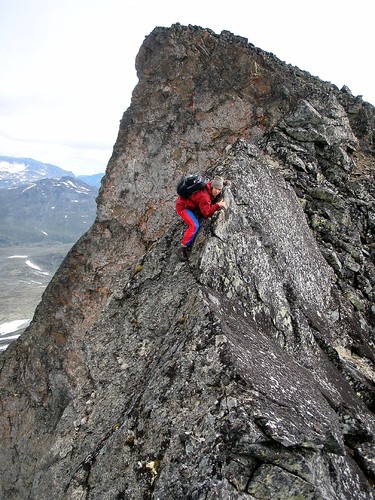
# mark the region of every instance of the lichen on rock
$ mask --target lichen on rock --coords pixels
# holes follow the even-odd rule
[[[333,500],[374,498],[374,322],[374,155],[373,142],[374,108],[348,93],[284,63],[228,32],[217,35],[207,28],[176,26],[155,29],[143,42],[136,61],[139,80],[129,108],[124,115],[99,196],[97,218],[91,229],[77,242],[52,280],[28,330],[0,356],[1,496],[8,499],[130,498],[135,499],[297,498]],[[197,170],[231,180],[222,193],[229,206],[202,223],[188,262],[179,262],[175,254],[185,227],[174,212],[175,182],[181,174]]]

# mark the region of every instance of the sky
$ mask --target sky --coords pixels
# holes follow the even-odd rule
[[[25,157],[56,165],[77,175],[89,175],[105,171],[117,134],[121,117],[130,104],[132,92],[137,83],[135,58],[144,40],[157,26],[168,27],[176,23],[209,28],[219,35],[223,29],[245,38],[257,47],[272,53],[281,60],[335,85],[340,88],[345,84],[355,96],[361,95],[365,101],[375,104],[374,39],[373,30],[374,8],[371,0],[315,0],[309,3],[298,0],[232,0],[228,2],[193,0],[185,1],[145,0],[0,0],[0,156]]]

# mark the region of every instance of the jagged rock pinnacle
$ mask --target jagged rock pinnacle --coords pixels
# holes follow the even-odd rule
[[[97,219],[90,230],[74,246],[47,289],[28,330],[0,356],[1,424],[1,496],[8,499],[175,499],[277,499],[298,498],[315,499],[373,499],[375,422],[373,417],[374,399],[373,345],[375,268],[374,263],[374,108],[362,100],[283,62],[226,31],[219,36],[206,28],[176,26],[156,29],[145,39],[136,60],[139,82],[123,119],[98,199]],[[196,171],[220,175],[232,181],[223,191],[229,208],[202,223],[188,262],[179,262],[175,254],[184,228],[174,212],[175,184],[181,174]]]

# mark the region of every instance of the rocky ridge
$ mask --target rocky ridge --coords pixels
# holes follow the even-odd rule
[[[373,416],[374,394],[373,347],[375,267],[374,262],[374,108],[360,99],[283,62],[225,31],[219,36],[204,28],[176,26],[155,29],[146,39],[136,59],[139,82],[134,90],[131,106],[124,114],[117,139],[99,195],[97,217],[91,229],[75,244],[47,289],[28,330],[0,356],[1,426],[2,445],[0,491],[5,498],[86,498],[192,498],[252,498],[373,499],[375,422]],[[232,181],[224,194],[230,208],[203,223],[188,264],[178,262],[174,253],[183,229],[173,210],[175,180],[183,173],[197,170],[223,175]]]

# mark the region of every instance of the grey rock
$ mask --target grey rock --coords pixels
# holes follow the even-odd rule
[[[28,330],[0,356],[1,426],[0,493],[6,499],[174,499],[324,498],[330,500],[374,498],[372,482],[375,432],[374,407],[373,332],[374,318],[371,301],[359,286],[375,285],[375,272],[370,250],[374,242],[373,228],[366,222],[374,193],[374,180],[364,167],[371,161],[373,108],[357,98],[282,62],[225,31],[221,36],[197,27],[176,25],[168,29],[156,28],[145,40],[136,59],[139,82],[121,122],[118,138],[100,189],[97,217],[91,229],[75,244],[48,287]],[[229,207],[202,223],[188,262],[179,262],[175,254],[184,228],[174,212],[175,182],[182,173],[198,170],[232,180],[222,193]],[[347,185],[353,176],[360,187],[354,187]],[[327,260],[328,250],[338,258]]]

